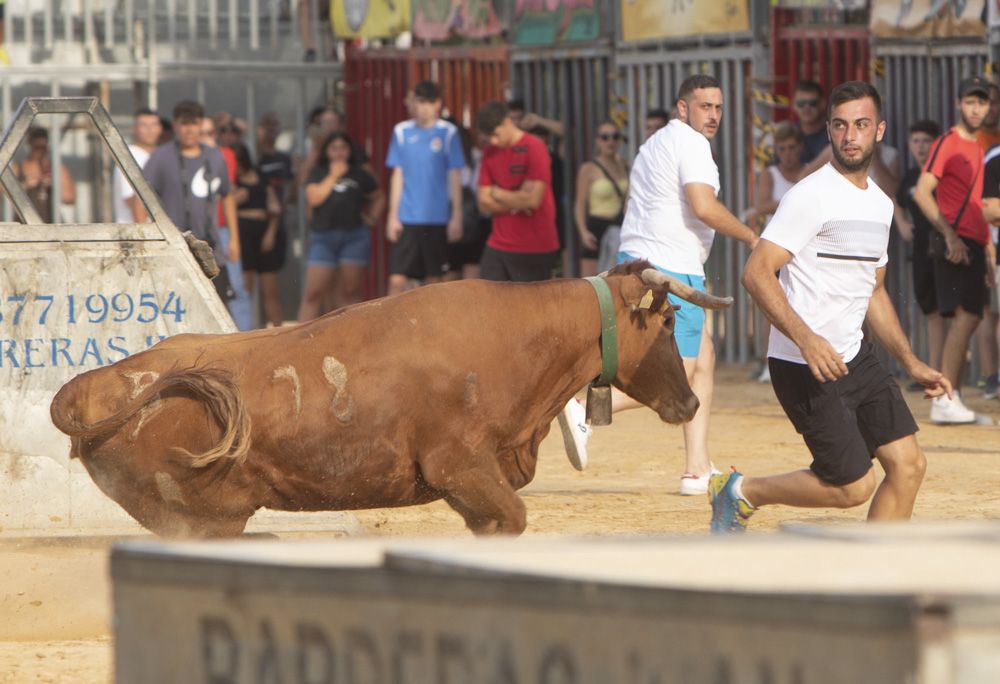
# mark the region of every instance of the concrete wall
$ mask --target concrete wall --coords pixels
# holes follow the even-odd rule
[[[112,557],[116,634],[116,675],[119,682],[482,682],[735,683],[842,684],[846,682],[965,684],[995,681],[1000,670],[1000,588],[994,580],[948,569],[931,558],[977,558],[988,565],[995,553],[981,544],[953,544],[921,538],[904,542],[892,533],[894,541],[809,539],[774,534],[740,540],[680,539],[577,541],[563,539],[371,541],[295,544],[264,543],[182,545],[130,544],[115,550]]]

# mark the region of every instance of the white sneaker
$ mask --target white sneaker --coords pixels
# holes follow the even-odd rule
[[[958,392],[954,392],[951,399],[944,395],[932,399],[930,414],[931,422],[937,424],[967,424],[976,422],[976,416],[975,412],[967,408],[962,402]]]
[[[765,364],[761,373],[757,376],[756,381],[762,383],[771,383],[771,376],[769,366]]]
[[[566,405],[559,415],[558,420],[562,433],[567,456],[572,466],[579,471],[584,470],[588,461],[587,444],[593,430],[586,422],[586,412],[584,407],[577,399],[573,398]]]
[[[718,469],[711,463],[711,472],[700,476],[687,472],[681,476],[679,493],[683,496],[689,496],[704,495],[708,493],[709,482],[712,475],[722,474]]]

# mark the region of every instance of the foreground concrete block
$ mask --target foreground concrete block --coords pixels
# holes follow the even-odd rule
[[[738,539],[681,538],[634,540],[351,540],[286,544],[257,542],[187,544],[133,543],[116,548],[112,557],[116,635],[116,674],[118,682],[474,682],[745,683],[972,683],[1000,681],[1000,579],[986,570],[1000,562],[1000,526],[973,526],[957,533],[950,529],[889,527],[791,532]]]

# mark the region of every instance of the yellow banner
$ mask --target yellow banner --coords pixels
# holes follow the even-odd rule
[[[333,0],[330,17],[334,35],[339,38],[363,37],[369,38],[392,37],[410,29],[410,19],[411,11],[410,0]]]
[[[879,37],[931,37],[942,38],[966,36],[985,36],[986,27],[981,18],[985,7],[985,0],[873,0],[870,11],[871,21],[870,26],[873,34]]]
[[[632,41],[693,36],[702,34],[744,32],[750,29],[747,0],[622,0],[620,4],[623,41]]]

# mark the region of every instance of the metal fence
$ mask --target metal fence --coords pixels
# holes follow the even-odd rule
[[[476,110],[486,101],[501,98],[509,76],[508,50],[505,46],[476,47],[358,50],[348,49],[345,65],[346,100],[349,131],[357,142],[363,146],[382,181],[382,187],[388,192],[389,173],[384,163],[394,125],[408,117],[405,101],[406,93],[424,78],[434,80],[441,85],[443,106],[462,125],[471,127]],[[373,227],[372,263],[368,273],[367,294],[372,297],[384,294],[387,282],[389,246],[382,225]]]
[[[954,124],[957,114],[955,105],[958,85],[963,78],[985,72],[989,62],[989,45],[979,39],[943,44],[939,42],[901,43],[875,43],[874,50],[876,60],[874,81],[883,96],[887,126],[884,142],[896,148],[900,155],[900,167],[903,172],[915,162],[909,156],[907,145],[908,126],[915,121],[925,119],[936,121],[944,131]],[[887,271],[886,287],[895,304],[904,330],[909,332],[911,346],[925,359],[927,350],[926,327],[913,293],[911,262],[911,245],[902,241],[894,230],[890,243],[890,265]],[[978,364],[974,363],[971,373],[976,376]]]
[[[749,189],[753,182],[752,159],[750,84],[753,49],[749,42],[726,47],[618,52],[615,57],[618,69],[617,89],[627,109],[629,150],[634,157],[644,137],[644,118],[647,110],[656,107],[668,107],[673,103],[679,85],[687,76],[698,73],[712,74],[721,82],[724,98],[724,114],[721,126],[713,147],[720,173],[721,191],[720,200],[738,215],[750,205]],[[713,331],[719,356],[727,362],[747,362],[753,354],[754,338],[753,310],[749,297],[740,284],[740,274],[748,254],[746,244],[718,236],[706,266],[707,279],[715,293],[734,296],[737,300],[732,308],[713,314]]]
[[[578,275],[579,245],[572,212],[576,171],[592,154],[593,134],[599,124],[608,117],[612,93],[613,63],[611,45],[605,41],[584,46],[544,48],[518,48],[511,51],[512,95],[523,99],[527,110],[562,122],[565,133],[561,147],[561,178],[553,178],[553,189],[559,209],[560,229],[567,257],[563,272],[567,275]],[[559,145],[553,143],[553,154],[559,154]]]
[[[54,50],[59,43],[77,43],[92,51],[124,48],[135,49],[147,44],[165,44],[179,55],[182,50],[206,47],[214,50],[220,48],[278,49],[283,36],[297,31],[299,16],[299,0],[8,0],[5,14],[5,41],[9,49],[25,49],[31,53]],[[320,0],[309,0],[306,10],[310,19],[308,26],[317,42],[330,32],[323,27],[318,10]]]

